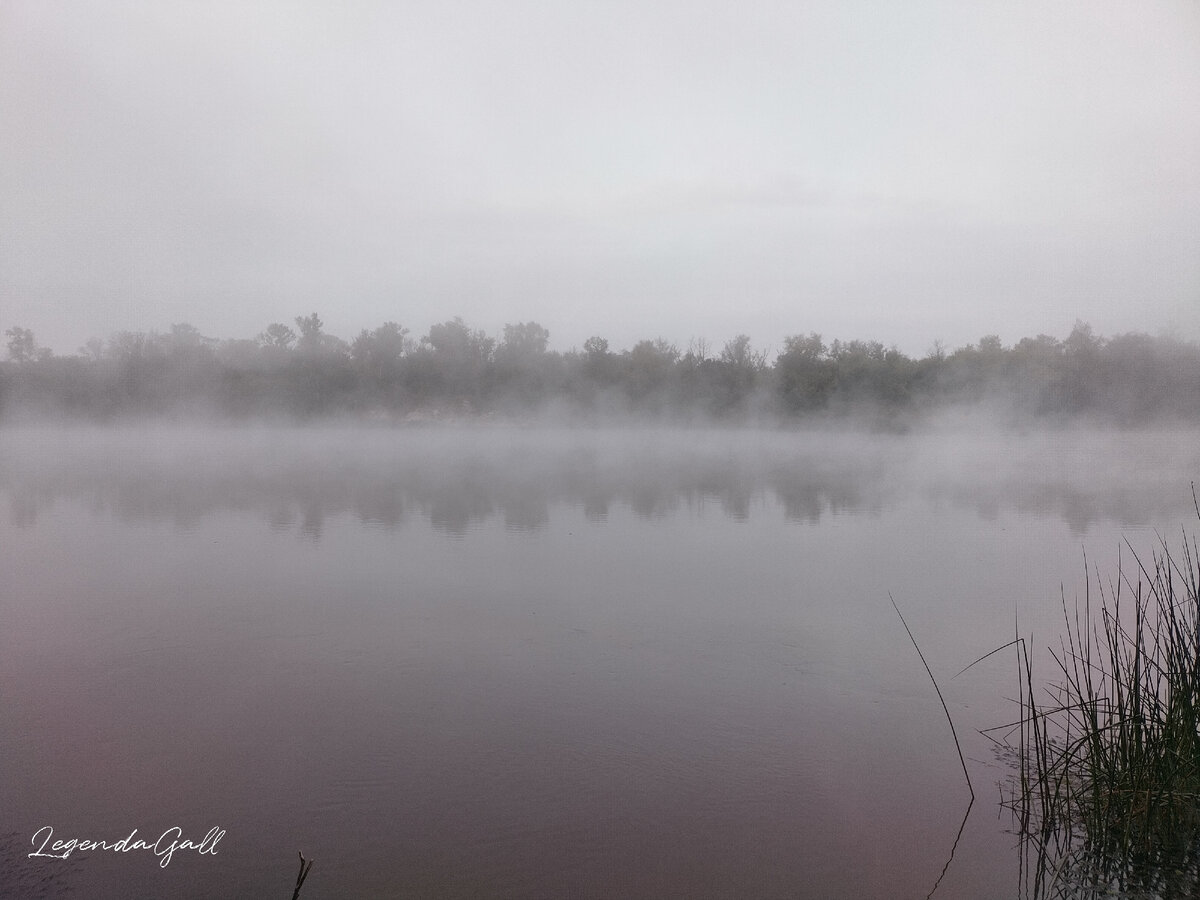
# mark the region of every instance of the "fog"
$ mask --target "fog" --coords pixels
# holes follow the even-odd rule
[[[1200,139],[1200,16],[1193,2],[955,4],[921,0],[897,8],[814,1],[798,8],[768,0],[578,6],[524,0],[502,9],[485,2],[335,5],[264,0],[250,4],[6,2],[0,11],[0,328],[30,327],[58,354],[115,330],[148,331],[184,321],[225,340],[317,308],[342,335],[394,318],[418,332],[457,314],[495,334],[504,323],[531,317],[547,326],[560,353],[599,333],[621,348],[657,334],[676,344],[746,333],[761,347],[796,332],[893,341],[908,355],[997,332],[1007,344],[1037,333],[1061,334],[1082,318],[1106,334],[1138,330],[1200,339],[1197,150]]]
[[[918,434],[900,435],[851,429],[797,431],[659,427],[439,426],[398,430],[386,427],[92,428],[32,427],[6,431],[0,441],[0,487],[7,495],[12,523],[26,528],[58,503],[70,503],[125,523],[162,523],[189,530],[206,517],[246,513],[275,528],[320,540],[325,520],[344,516],[371,528],[401,529],[414,520],[456,537],[493,519],[516,531],[548,528],[551,507],[578,507],[589,520],[603,521],[615,507],[652,520],[685,508],[712,506],[738,521],[753,517],[768,500],[779,503],[788,520],[815,524],[828,516],[872,513],[913,494],[992,517],[1003,511],[1060,519],[1081,537],[1100,520],[1131,528],[1189,509],[1188,483],[1200,472],[1200,445],[1188,441],[1195,431],[1118,432],[1085,428],[1024,435],[996,429],[982,413],[973,418],[949,417]]]
[[[983,730],[1014,719],[1008,655],[947,677],[1021,631],[1040,667],[1088,573],[1119,584],[1129,549],[1152,552],[1198,514],[1193,487],[1200,464],[1200,3],[994,2],[558,1],[172,3],[0,0],[0,696],[0,888],[41,896],[234,898],[287,896],[298,848],[318,862],[303,897],[758,897],[1033,896],[1012,828],[988,798],[1015,770]],[[219,855],[183,854],[166,869],[149,857],[100,851],[33,859],[29,839],[48,826],[67,839],[228,829]],[[970,812],[946,716],[956,721],[978,802]],[[922,668],[887,598],[896,597],[933,665]]]

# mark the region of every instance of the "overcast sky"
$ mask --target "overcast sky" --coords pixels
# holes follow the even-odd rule
[[[329,332],[350,340],[360,329],[395,319],[418,335],[455,314],[494,334],[507,322],[538,320],[561,351],[601,334],[617,349],[660,335],[680,345],[700,336],[716,346],[742,331],[773,351],[792,333],[879,340],[920,356],[938,339],[953,348],[995,332],[1007,343],[1042,331],[1063,338],[1080,318],[1105,335],[1134,330],[1200,339],[1200,2],[783,2],[710,0],[606,2],[229,2],[0,0],[0,330],[21,324],[58,352],[73,352],[89,337],[189,322],[211,337],[252,337],[270,323],[318,310]]]

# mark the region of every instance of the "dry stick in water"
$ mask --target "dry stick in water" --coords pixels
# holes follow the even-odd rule
[[[941,872],[927,896],[926,900],[931,900],[949,870],[969,817],[975,798],[972,784],[950,712],[934,676],[924,656],[890,591],[889,598],[934,686],[948,721],[964,773],[970,794],[970,799],[947,860]]]
[[[292,896],[292,900],[298,900],[302,886],[313,864],[313,860],[305,860],[301,851],[299,854],[300,864],[300,869],[298,874],[295,888]]]
[[[972,784],[961,747],[950,712],[934,676],[923,654],[899,608],[890,591],[889,598],[924,667],[932,682],[947,718],[960,760],[972,801],[975,797]]]

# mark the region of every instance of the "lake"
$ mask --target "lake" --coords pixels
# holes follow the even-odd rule
[[[1020,855],[998,788],[1013,771],[979,731],[1014,718],[1015,657],[1007,652],[951,677],[1020,630],[1042,647],[1058,641],[1063,603],[1084,589],[1084,562],[1113,577],[1123,538],[1144,552],[1196,522],[1189,485],[1200,473],[1197,432],[993,432],[967,424],[922,434],[470,426],[417,428],[11,428],[0,432],[0,699],[0,888],[24,897],[290,897],[301,852],[316,860],[303,900],[339,897],[926,897],[946,868],[935,897],[1017,897]],[[948,866],[969,793],[940,700],[888,598],[898,602],[945,693],[978,797]],[[54,840],[100,840],[109,846],[29,859],[51,827]],[[172,855],[111,846],[134,832],[148,843],[195,840]]]

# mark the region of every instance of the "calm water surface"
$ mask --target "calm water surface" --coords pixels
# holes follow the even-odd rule
[[[1057,638],[1061,598],[1082,589],[1083,560],[1113,572],[1122,536],[1141,548],[1195,520],[1188,483],[1200,474],[1196,433],[887,436],[703,431],[534,430],[496,427],[431,430],[163,429],[142,432],[31,428],[0,431],[0,894],[35,897],[290,897],[299,850],[317,860],[302,897],[926,897],[946,864],[968,801],[962,771],[937,697],[887,598],[898,600],[946,692],[979,796],[936,897],[1017,897],[1018,855],[996,788],[1010,773],[977,730],[1012,719],[1013,659],[1001,655],[951,681],[952,673],[1012,636],[1015,620],[1048,644]],[[225,831],[212,856],[181,849],[164,868],[151,852],[74,851],[66,860],[27,858],[35,832],[49,825],[60,838],[156,838],[174,825],[198,842],[214,826]]]

